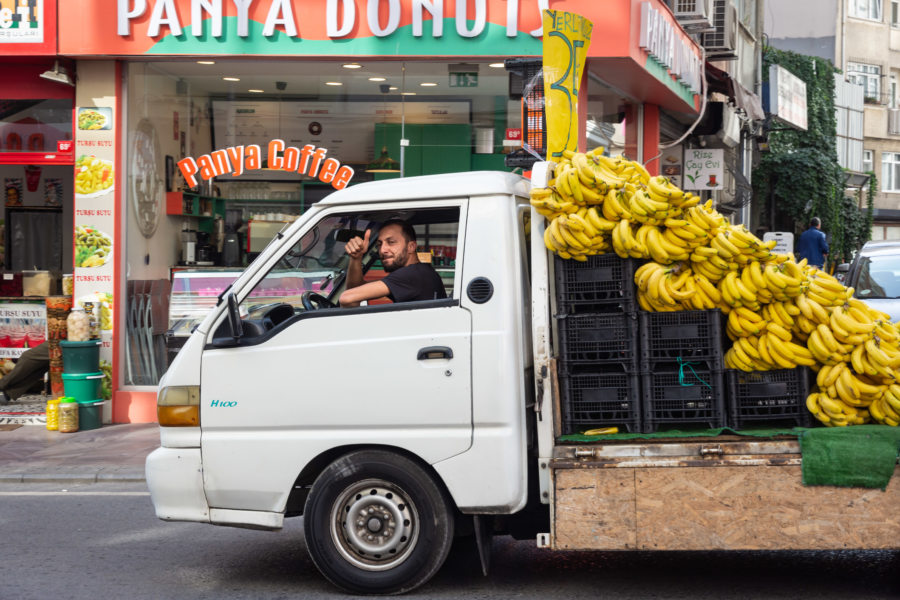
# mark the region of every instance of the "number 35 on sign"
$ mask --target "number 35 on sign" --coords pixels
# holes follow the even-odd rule
[[[545,10],[543,14],[543,63],[545,110],[547,125],[547,160],[562,156],[564,150],[578,150],[578,116],[577,103],[578,89],[590,42],[593,25],[591,21],[580,15],[561,11]]]

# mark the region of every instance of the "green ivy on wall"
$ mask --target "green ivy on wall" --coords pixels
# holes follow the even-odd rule
[[[780,65],[805,82],[807,87],[807,131],[787,128],[769,132],[769,151],[762,153],[759,166],[753,172],[755,201],[761,212],[770,222],[764,224],[771,230],[792,230],[796,235],[806,229],[811,216],[820,216],[823,230],[831,236],[830,260],[835,261],[848,257],[870,237],[874,192],[869,188],[869,208],[864,213],[853,198],[845,198],[844,171],[839,165],[836,148],[836,119],[834,103],[834,68],[831,61],[765,46],[763,54],[763,77],[767,78],[770,65]],[[774,213],[774,220],[767,216]]]

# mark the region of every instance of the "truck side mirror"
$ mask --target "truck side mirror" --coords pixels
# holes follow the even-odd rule
[[[845,273],[849,271],[849,267],[850,267],[849,263],[842,263],[836,266],[836,272],[841,273]]]
[[[234,292],[229,292],[227,296],[228,314],[228,319],[232,336],[235,342],[241,338],[243,334],[242,322],[241,320],[238,303]]]

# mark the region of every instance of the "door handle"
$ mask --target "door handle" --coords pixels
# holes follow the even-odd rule
[[[419,350],[417,356],[417,360],[446,359],[453,359],[453,353],[451,348],[444,346],[433,346],[431,347],[424,347]]]

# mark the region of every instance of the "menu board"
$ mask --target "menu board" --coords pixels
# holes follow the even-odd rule
[[[265,154],[268,141],[275,138],[284,140],[288,146],[301,146],[307,144],[328,148],[329,154],[344,163],[367,164],[375,154],[374,143],[374,124],[380,122],[400,124],[402,117],[407,124],[469,124],[471,107],[469,101],[414,101],[402,102],[354,101],[348,102],[254,101],[216,100],[212,102],[214,147],[223,148],[239,145],[260,144]]]
[[[101,360],[112,361],[112,344],[114,276],[116,216],[116,190],[119,184],[120,166],[116,164],[115,91],[115,77],[99,76],[99,70],[86,71],[79,81],[76,102],[77,125],[75,129],[76,164],[75,169],[74,243],[74,300],[77,308],[87,301],[93,302],[95,314],[101,325]]]
[[[47,339],[47,319],[46,304],[42,301],[38,303],[30,303],[26,301],[5,301],[0,304],[0,358],[4,359],[8,358],[17,359],[26,350],[42,343]]]

